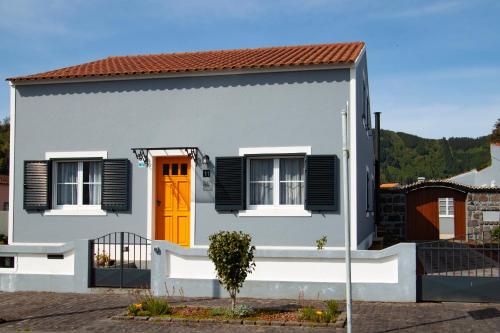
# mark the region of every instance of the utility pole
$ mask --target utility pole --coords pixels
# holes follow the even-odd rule
[[[347,110],[349,110],[349,103],[347,102],[345,110],[342,111],[342,152],[343,150],[342,159],[343,181],[344,188],[343,195],[343,208],[345,224],[344,223],[345,235],[345,257],[346,279],[346,297],[347,319],[347,332],[352,333],[352,299],[351,276],[351,252],[350,229],[349,199],[348,166],[348,162],[349,154],[347,138],[348,119]]]

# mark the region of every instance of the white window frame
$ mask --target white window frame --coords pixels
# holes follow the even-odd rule
[[[306,210],[304,204],[300,205],[279,205],[280,198],[279,194],[280,184],[279,170],[281,158],[305,158],[305,155],[311,155],[311,146],[301,146],[299,147],[271,147],[249,148],[239,148],[239,156],[247,156],[246,167],[247,171],[246,176],[246,200],[247,210],[238,212],[238,216],[244,217],[247,216],[312,216],[311,211]],[[273,205],[250,205],[250,159],[265,159],[273,159]]]
[[[101,209],[101,205],[83,205],[83,161],[94,161],[97,159],[107,159],[107,152],[103,151],[90,151],[88,152],[46,152],[46,160],[55,159],[55,160],[52,166],[52,205],[51,209],[44,212],[44,215],[86,215],[103,216],[108,215],[106,211]],[[57,205],[57,162],[78,162],[78,174],[77,178],[78,186],[77,195],[78,205]]]
[[[454,217],[454,198],[438,198],[438,209],[439,217]],[[441,214],[441,209],[440,211],[441,204],[441,200],[444,200],[445,204],[445,209],[446,213],[445,214]],[[449,209],[452,208],[453,208],[453,209]]]

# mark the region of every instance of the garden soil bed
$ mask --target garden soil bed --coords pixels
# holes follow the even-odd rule
[[[320,327],[344,327],[346,319],[345,312],[341,312],[334,320],[328,323],[300,320],[298,311],[294,311],[283,309],[255,309],[256,313],[252,316],[240,318],[223,315],[213,315],[211,307],[187,306],[178,306],[172,308],[172,313],[168,315],[156,316],[132,316],[127,313],[112,317],[113,320],[136,320],[160,323],[177,322],[219,323],[224,324],[274,326],[297,326]]]

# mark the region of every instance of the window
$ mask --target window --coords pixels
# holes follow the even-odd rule
[[[249,158],[248,203],[249,209],[280,207],[299,207],[303,208],[304,202],[304,157],[259,157],[259,158]]]
[[[0,268],[14,268],[14,257],[0,256]]]
[[[370,104],[370,100],[366,83],[363,80],[362,95],[362,116],[361,114],[362,119],[362,123],[366,131],[371,129],[371,121]]]
[[[368,169],[367,168],[366,175],[366,212],[369,213],[373,213],[374,211],[375,187],[375,185],[373,177],[374,176],[370,177],[370,173]]]
[[[454,217],[454,203],[453,198],[439,198],[438,202],[439,204],[439,216],[442,217]]]
[[[369,173],[367,170],[366,175],[366,211],[367,213],[371,211],[371,203],[370,182]]]
[[[100,208],[101,200],[101,188],[102,162],[99,160],[89,160],[87,161],[55,161],[53,169],[53,178],[55,182],[53,187],[54,191],[53,196],[53,209],[78,208]]]
[[[223,186],[216,186],[216,206],[220,210],[235,210],[239,204],[238,216],[242,217],[267,216],[312,216],[312,211],[307,209],[310,203],[315,201],[310,197],[306,200],[305,164],[307,156],[311,157],[311,146],[286,146],[284,147],[261,147],[239,148],[239,156],[245,157],[245,165],[240,164],[241,159],[223,158],[218,159],[221,167],[230,169],[233,174],[240,177],[244,174],[246,178],[245,184],[231,179],[228,174],[225,179],[220,172],[216,172],[216,182],[225,182],[224,186],[233,191],[230,193],[226,190],[217,192]],[[230,202],[228,198],[228,192],[232,196]],[[238,189],[241,194],[238,196]],[[244,189],[245,193],[240,192]]]

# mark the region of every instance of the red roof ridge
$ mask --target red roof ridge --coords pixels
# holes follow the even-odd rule
[[[272,46],[255,47],[241,48],[221,49],[215,50],[195,50],[191,51],[171,52],[152,53],[138,54],[134,54],[109,56],[106,58],[115,58],[134,57],[151,56],[174,55],[187,55],[196,54],[217,53],[221,53],[241,51],[254,51],[276,49],[289,49],[315,47],[327,46],[336,45],[361,45],[365,46],[365,42],[361,41],[354,41],[352,42],[323,43],[315,44],[298,44],[294,45]]]

